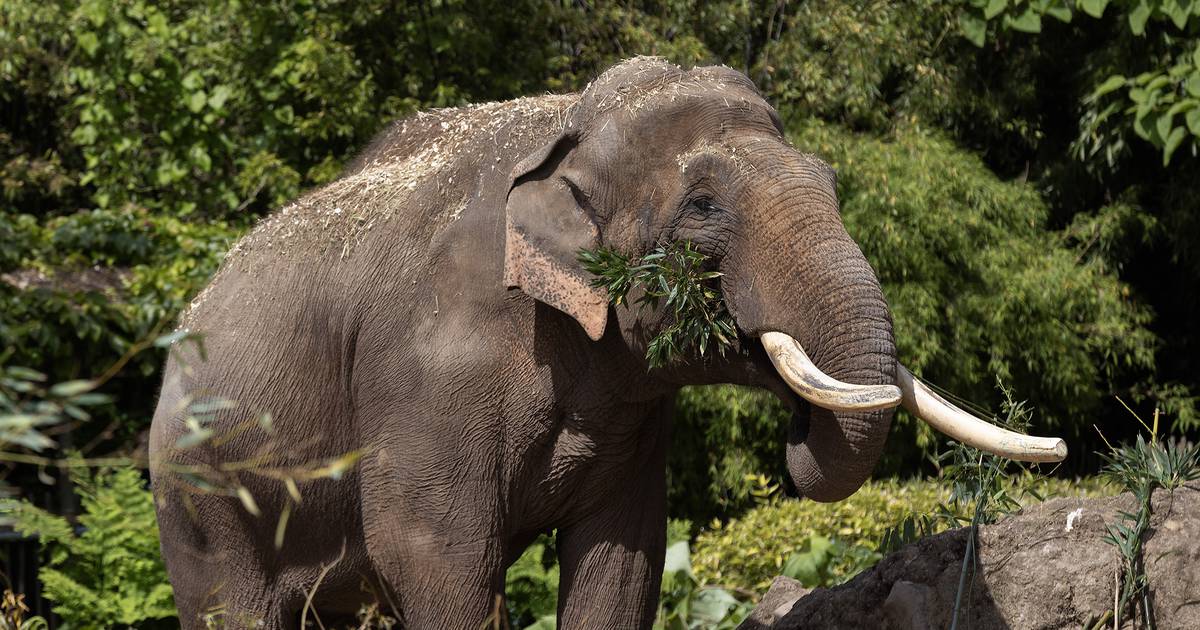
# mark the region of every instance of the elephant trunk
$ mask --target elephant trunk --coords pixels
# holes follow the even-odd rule
[[[834,252],[839,262],[818,273],[819,279],[805,285],[810,295],[797,298],[811,306],[797,310],[803,319],[782,316],[779,331],[791,335],[810,355],[815,367],[829,376],[840,381],[885,391],[878,398],[888,398],[896,382],[897,365],[891,318],[875,275],[856,245],[847,238],[844,242],[828,242],[825,247]],[[833,408],[812,403],[797,405],[794,411],[787,444],[787,467],[798,491],[805,496],[818,501],[837,501],[854,493],[869,476],[881,455],[889,430],[895,402],[890,399],[872,409]]]
[[[787,445],[787,465],[798,492],[817,501],[836,501],[851,495],[867,479],[881,455],[900,393],[896,387],[898,372],[891,317],[874,271],[840,221],[831,170],[814,159],[789,163],[787,185],[764,188],[765,194],[759,198],[754,223],[743,233],[759,242],[733,250],[727,259],[722,289],[739,327],[749,336],[758,338],[773,365],[763,366],[780,377],[767,385],[791,403],[793,414]],[[805,380],[821,391],[816,398],[804,391]],[[806,372],[801,365],[805,354],[817,370]],[[801,369],[789,376],[788,363]],[[787,350],[790,345],[803,349],[798,354]]]

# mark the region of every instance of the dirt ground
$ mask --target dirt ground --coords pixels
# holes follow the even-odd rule
[[[975,630],[1011,629],[1024,630],[1078,629],[1113,608],[1117,573],[1121,566],[1116,548],[1103,541],[1107,524],[1118,523],[1119,511],[1136,512],[1135,499],[1127,494],[1105,499],[1053,499],[979,530],[979,564],[964,596],[957,628]],[[873,569],[838,587],[808,591],[787,578],[779,578],[741,629],[885,628],[911,630],[950,628],[968,530],[960,529],[923,539],[886,557]],[[1153,516],[1144,549],[1153,619],[1160,630],[1200,629],[1200,482],[1170,492],[1159,490],[1154,493]],[[1120,628],[1144,628],[1127,614],[1120,621]]]

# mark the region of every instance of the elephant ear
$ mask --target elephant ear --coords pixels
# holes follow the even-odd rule
[[[518,287],[532,297],[573,317],[592,340],[600,339],[606,326],[608,307],[607,294],[601,289],[590,285],[591,278],[577,260],[578,250],[595,248],[599,242],[598,227],[587,209],[581,203],[563,166],[564,160],[577,144],[576,137],[565,134],[523,159],[514,169],[506,203],[506,228],[504,282],[510,288]]]

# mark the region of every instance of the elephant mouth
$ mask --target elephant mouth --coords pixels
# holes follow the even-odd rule
[[[941,397],[902,365],[897,364],[897,382],[893,385],[858,385],[841,382],[824,373],[810,360],[797,340],[781,332],[764,332],[745,346],[758,373],[757,383],[772,392],[791,410],[799,434],[807,435],[813,405],[836,412],[874,411],[902,406],[914,416],[952,438],[986,452],[1015,460],[1033,462],[1058,462],[1066,458],[1068,448],[1061,438],[1030,436],[1014,432],[972,415]]]

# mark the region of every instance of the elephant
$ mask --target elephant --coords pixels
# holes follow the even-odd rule
[[[745,75],[723,66],[681,68],[660,58],[636,57],[609,68],[580,92],[422,112],[388,126],[335,180],[276,210],[233,246],[212,280],[180,317],[179,329],[202,337],[204,350],[177,343],[167,361],[149,444],[162,551],[184,628],[203,628],[202,616],[221,616],[227,627],[299,628],[301,617],[349,615],[371,597],[381,598],[410,628],[476,628],[497,609],[506,569],[537,536],[554,530],[561,575],[558,620],[561,628],[649,628],[654,619],[664,558],[666,473],[673,396],[684,385],[734,383],[773,391],[793,412],[785,456],[797,493],[814,501],[839,501],[863,485],[880,456],[898,403],[956,438],[1015,458],[1052,461],[1066,456],[1061,440],[1017,435],[968,415],[934,394],[898,362],[890,313],[876,275],[840,219],[834,169],[788,143],[779,115]],[[579,251],[604,246],[633,256],[685,240],[702,253],[738,333],[724,353],[690,351],[666,366],[650,368],[644,353],[650,340],[673,322],[667,309],[614,305],[577,259]],[[296,472],[350,453],[360,459],[328,476]],[[192,408],[206,394],[238,404],[208,406],[202,425]],[[246,428],[251,414],[270,413],[270,426]],[[204,491],[186,480],[226,481]],[[198,427],[212,437],[194,445]]]

